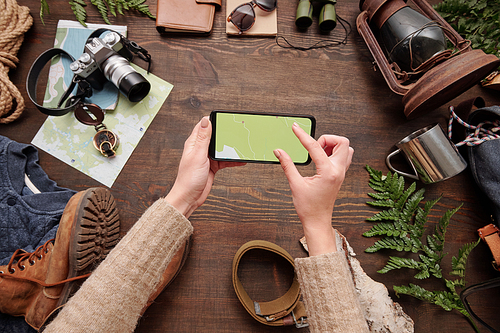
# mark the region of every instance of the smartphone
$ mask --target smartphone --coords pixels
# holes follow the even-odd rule
[[[209,150],[209,155],[213,160],[226,161],[235,161],[265,163],[280,163],[272,151],[279,148],[287,152],[295,164],[304,165],[309,164],[311,160],[308,152],[303,146],[292,130],[292,126],[295,121],[298,125],[314,138],[316,122],[314,116],[304,115],[270,114],[270,113],[215,110],[211,112],[210,117],[212,125],[212,135]]]

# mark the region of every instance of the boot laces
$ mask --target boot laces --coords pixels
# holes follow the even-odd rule
[[[54,243],[55,239],[50,239],[44,244],[40,246],[33,252],[28,252],[22,249],[16,250],[12,256],[7,266],[8,272],[12,274],[15,272],[16,268],[11,266],[16,266],[22,272],[26,267],[24,264],[25,261],[28,260],[29,265],[32,266],[36,263],[35,259],[41,260],[44,255],[48,253],[48,246],[50,243]]]
[[[450,116],[448,126],[448,137],[452,140],[452,124],[454,119],[460,124],[468,129],[472,131],[465,139],[454,145],[458,147],[463,145],[472,146],[476,146],[484,142],[491,140],[500,139],[500,135],[496,133],[500,131],[500,122],[497,118],[495,121],[485,121],[478,124],[474,125],[469,124],[460,118],[454,111],[453,105],[449,107],[450,112]]]
[[[22,272],[26,267],[24,263],[27,259],[30,266],[32,266],[36,263],[35,258],[41,260],[44,255],[48,253],[48,245],[55,242],[55,239],[51,239],[31,253],[21,249],[16,250],[10,260],[7,266],[8,274],[0,271],[0,278],[11,278],[13,279],[30,281],[38,284],[44,287],[53,287],[61,285],[70,282],[75,281],[89,277],[91,273],[86,274],[70,278],[54,283],[46,283],[42,281],[28,277],[18,277],[11,274],[14,274],[16,270],[14,265]]]

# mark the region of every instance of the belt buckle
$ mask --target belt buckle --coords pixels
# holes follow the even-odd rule
[[[304,328],[309,326],[308,322],[307,321],[307,317],[300,317],[300,322],[298,322],[293,311],[291,313],[294,321],[295,323],[296,328]]]

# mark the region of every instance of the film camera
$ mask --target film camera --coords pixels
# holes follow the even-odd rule
[[[140,101],[149,93],[151,85],[147,80],[130,65],[131,60],[134,52],[150,64],[151,60],[150,55],[143,48],[114,31],[111,31],[102,38],[91,36],[85,45],[84,52],[77,60],[71,63],[70,68],[80,81],[84,80],[89,83],[92,88],[96,90],[102,90],[107,80],[111,81],[131,102],[136,102]]]

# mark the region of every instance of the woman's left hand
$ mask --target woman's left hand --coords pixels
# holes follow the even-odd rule
[[[177,209],[187,218],[205,201],[211,189],[216,172],[222,168],[245,165],[245,163],[237,162],[222,162],[209,159],[208,154],[208,150],[212,131],[212,127],[208,117],[204,117],[195,127],[191,134],[185,142],[183,152],[179,166],[178,174],[172,189],[164,199]]]

